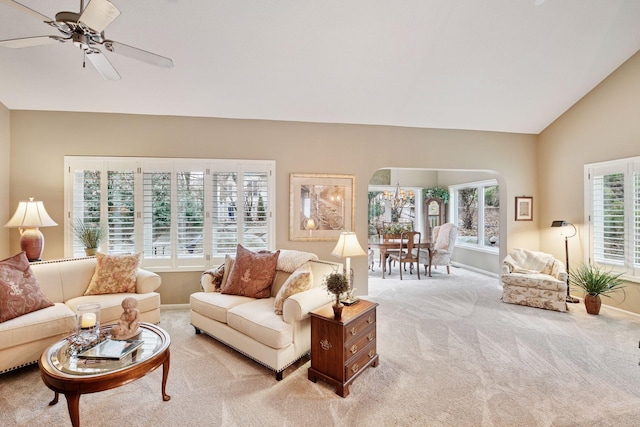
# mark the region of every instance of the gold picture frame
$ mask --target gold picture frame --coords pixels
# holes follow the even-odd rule
[[[338,241],[341,232],[354,230],[355,220],[354,208],[355,204],[355,175],[290,173],[290,214],[289,235],[290,241]]]
[[[515,221],[533,221],[533,197],[520,196],[515,198]]]

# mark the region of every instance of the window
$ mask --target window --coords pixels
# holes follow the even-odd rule
[[[585,165],[585,217],[587,221],[586,232],[588,236],[586,249],[589,262],[604,266],[630,276],[640,276],[640,157]]]
[[[450,189],[452,205],[453,221],[458,227],[458,233],[456,244],[489,248],[498,247],[499,231],[499,188],[495,180],[451,186]]]
[[[274,249],[275,218],[271,215],[275,198],[274,161],[262,161],[135,158],[112,158],[72,157],[65,157],[66,180],[65,185],[65,204],[67,211],[65,226],[65,256],[84,256],[84,246],[74,238],[71,224],[78,222],[107,224],[108,234],[100,249],[104,252],[114,254],[143,252],[143,266],[159,269],[199,268],[222,263],[226,254],[235,254],[238,242],[253,250]]]

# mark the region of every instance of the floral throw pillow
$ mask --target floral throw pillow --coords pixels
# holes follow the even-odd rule
[[[0,323],[20,316],[35,311],[54,305],[43,293],[31,269],[27,258],[25,252],[21,253],[7,259],[0,261]]]
[[[97,265],[89,286],[83,295],[93,295],[119,293],[135,293],[136,289],[136,279],[141,253],[130,255],[109,255],[98,252],[96,255]]]
[[[312,274],[311,269],[308,263],[307,263],[297,269],[289,276],[276,295],[274,303],[274,312],[279,315],[283,314],[283,309],[284,301],[290,296],[309,289],[311,287],[312,279]]]
[[[226,282],[223,287],[221,292],[224,294],[231,294],[245,296],[255,298],[268,298],[271,294],[271,287],[275,275],[279,250],[275,252],[264,252],[256,253],[249,250],[238,243],[236,257]]]

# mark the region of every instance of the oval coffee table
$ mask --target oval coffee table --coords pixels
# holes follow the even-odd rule
[[[163,366],[162,395],[164,401],[170,400],[170,396],[165,392],[170,363],[170,338],[167,332],[157,326],[147,323],[140,323],[141,334],[134,338],[144,340],[142,346],[120,360],[102,360],[84,359],[71,355],[69,342],[66,338],[54,344],[45,350],[39,362],[39,366],[43,382],[56,393],[49,405],[58,403],[59,393],[65,394],[70,417],[73,426],[79,426],[79,402],[81,394],[92,393],[107,390],[126,384],[144,376],[161,365]]]

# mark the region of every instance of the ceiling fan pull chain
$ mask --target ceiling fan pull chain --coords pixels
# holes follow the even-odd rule
[[[86,68],[86,50],[83,50],[83,68]]]

